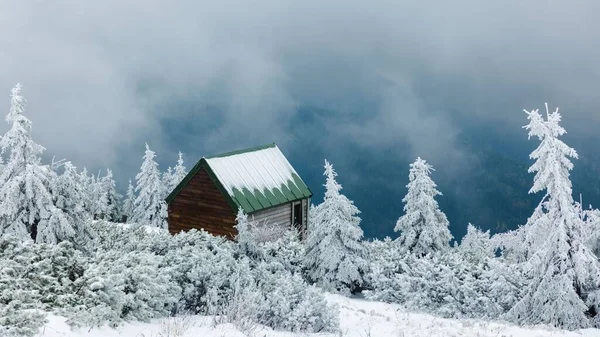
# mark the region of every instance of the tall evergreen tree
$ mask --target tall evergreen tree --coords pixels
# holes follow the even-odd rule
[[[367,264],[364,258],[366,251],[362,242],[363,232],[360,226],[359,210],[347,197],[340,193],[342,187],[336,180],[337,173],[329,162],[325,161],[326,190],[323,203],[313,208],[308,230],[308,236],[306,242],[306,255],[304,263],[307,270],[308,276],[311,280],[327,290],[336,290],[346,294],[357,290],[363,285],[363,277]]]
[[[147,143],[143,162],[140,171],[136,177],[136,187],[135,192],[138,194],[135,200],[132,221],[138,224],[167,229],[167,206],[164,197],[164,187],[161,180],[160,173],[158,169],[158,165],[154,159],[156,154],[150,149]]]
[[[405,214],[399,218],[394,229],[396,231],[400,231],[400,237],[397,239],[403,252],[411,252],[418,256],[424,256],[428,254],[446,250],[450,247],[448,242],[453,238],[448,228],[449,224],[445,214],[440,210],[435,197],[442,194],[437,190],[437,186],[430,176],[433,167],[421,158],[417,158],[415,162],[410,165],[408,191],[407,195],[402,200],[405,204],[404,208]]]
[[[527,113],[529,122],[525,127],[529,132],[529,137],[537,137],[542,142],[529,156],[536,161],[529,169],[529,173],[535,173],[534,182],[529,193],[536,193],[545,190],[547,194],[522,232],[532,231],[537,235],[526,235],[531,241],[518,240],[531,246],[525,264],[525,271],[532,280],[523,297],[508,313],[508,317],[521,323],[532,324],[544,323],[567,329],[583,328],[592,325],[594,312],[598,310],[598,288],[600,284],[600,267],[597,259],[585,244],[584,224],[572,196],[572,187],[569,175],[574,166],[569,158],[577,158],[577,152],[558,138],[567,132],[560,124],[561,116],[557,109],[550,113],[546,104],[546,119],[536,110]]]
[[[30,237],[36,241],[53,243],[70,238],[75,234],[72,224],[65,220],[63,212],[54,206],[52,194],[50,188],[55,174],[48,166],[41,163],[41,156],[45,148],[34,142],[31,136],[31,121],[23,115],[26,100],[21,96],[21,85],[17,84],[12,90],[11,107],[6,118],[7,123],[11,124],[11,129],[0,139],[0,154],[8,154],[8,160],[0,177],[0,232],[12,234],[24,239]]]

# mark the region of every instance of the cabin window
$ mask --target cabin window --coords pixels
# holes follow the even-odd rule
[[[302,215],[303,215],[302,208],[302,204],[301,202],[297,202],[292,204],[292,223],[300,232],[302,229],[303,222]]]

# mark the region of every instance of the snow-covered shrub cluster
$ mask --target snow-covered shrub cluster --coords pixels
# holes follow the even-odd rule
[[[425,256],[419,256],[412,253],[401,253],[401,248],[397,242],[389,240],[379,241],[377,240],[369,244],[373,258],[369,280],[372,290],[366,292],[366,297],[373,300],[403,304],[410,308],[448,318],[497,318],[508,310],[518,299],[521,279],[517,274],[511,274],[505,269],[505,265],[488,255],[473,255],[472,251],[462,249],[462,247],[448,249],[442,254],[438,253]],[[477,231],[474,227],[471,231]]]
[[[241,249],[233,242],[196,230],[174,236],[162,231],[101,221],[95,221],[89,227],[93,237],[81,251],[68,241],[56,245],[27,243],[10,236],[2,236],[0,262],[0,310],[3,314],[0,328],[30,335],[44,322],[44,315],[35,311],[54,312],[68,318],[68,322],[76,326],[118,325],[122,321],[137,320],[141,321],[178,314],[235,315],[228,319],[241,319],[240,308],[233,310],[237,304],[246,310],[252,308],[250,316],[243,316],[255,324],[263,324],[274,328],[295,331],[334,331],[337,327],[337,312],[325,302],[322,292],[306,283],[298,272],[283,257],[294,256],[283,245],[291,240],[258,245],[262,258],[250,258],[240,253]]]
[[[282,235],[279,239],[271,241],[255,240],[255,229],[258,224],[252,221],[240,210],[237,217],[237,227],[238,231],[237,248],[240,254],[247,257],[255,280],[255,286],[265,294],[257,299],[260,303],[257,317],[259,322],[274,328],[295,331],[304,331],[315,332],[336,330],[338,325],[338,309],[327,304],[320,289],[307,283],[303,278],[302,267],[304,249],[298,238],[298,233],[291,229]]]

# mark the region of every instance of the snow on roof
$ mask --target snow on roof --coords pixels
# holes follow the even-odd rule
[[[210,169],[235,203],[249,213],[262,209],[297,200],[310,197],[312,194],[283,154],[275,144],[266,146],[228,153],[205,159]]]

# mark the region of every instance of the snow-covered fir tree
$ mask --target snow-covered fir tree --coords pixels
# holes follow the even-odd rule
[[[173,169],[169,167],[165,175],[165,179],[164,177],[167,195],[173,191],[177,186],[185,177],[188,174],[184,165],[183,154],[179,151],[177,163]]]
[[[54,199],[54,204],[65,213],[67,219],[71,222],[78,233],[83,233],[86,221],[91,218],[91,214],[86,209],[86,190],[85,181],[81,181],[81,175],[77,172],[77,168],[70,162],[65,162],[62,166],[64,171],[54,179],[52,186],[52,192]]]
[[[92,187],[93,189],[92,181],[92,177],[89,175],[86,167],[85,166],[79,174],[79,180],[81,184],[83,191],[83,198],[84,208],[86,212],[93,216],[93,210],[95,206],[95,202],[93,198]]]
[[[123,213],[127,218],[128,223],[131,219],[134,209],[135,205],[134,204],[136,196],[135,195],[134,187],[131,180],[129,180],[128,186],[126,194],[126,197],[123,204]]]
[[[465,259],[472,263],[479,264],[483,263],[486,260],[494,257],[494,251],[491,242],[489,230],[485,232],[469,223],[467,229],[467,233],[462,239],[459,247],[459,251]]]
[[[146,149],[140,171],[136,176],[136,190],[137,196],[134,203],[134,208],[132,216],[132,222],[153,227],[163,228],[167,229],[167,205],[163,198],[164,194],[164,187],[162,184],[160,173],[158,169],[158,165],[154,159],[155,154],[146,143]]]
[[[56,175],[48,165],[41,164],[41,156],[45,148],[34,142],[31,136],[31,121],[23,115],[26,100],[21,96],[21,85],[17,84],[12,90],[11,105],[6,121],[12,126],[0,141],[0,154],[4,155],[8,154],[8,160],[0,177],[0,233],[12,234],[23,239],[30,237],[36,241],[53,243],[70,238],[75,234],[72,224],[66,218],[62,211],[54,206],[51,185]]]
[[[405,214],[399,218],[394,230],[400,232],[400,236],[398,239],[402,251],[407,252],[411,252],[418,256],[424,256],[428,254],[446,250],[450,247],[448,242],[453,238],[448,228],[449,224],[446,215],[440,210],[435,197],[442,194],[437,190],[437,186],[430,176],[433,167],[421,158],[417,158],[415,162],[410,165],[408,191],[407,195],[401,200],[405,203],[404,210]]]
[[[337,173],[329,162],[325,161],[326,188],[324,202],[313,208],[313,211],[308,228],[308,236],[306,242],[306,255],[304,263],[309,279],[327,290],[336,290],[346,294],[355,291],[363,285],[363,275],[367,268],[367,264],[364,258],[366,253],[365,248],[362,242],[363,232],[360,226],[361,219],[357,216],[360,212],[356,206],[347,197],[340,193],[342,187],[336,180]]]
[[[163,191],[164,195],[163,197],[166,198],[169,194],[171,190],[170,189],[172,179],[173,175],[173,168],[169,167],[168,167],[166,171],[162,173],[162,183],[164,187]]]
[[[122,212],[121,211],[120,203],[121,195],[116,190],[116,184],[113,178],[112,171],[108,168],[106,175],[99,179],[97,183],[98,206],[97,207],[97,218],[101,218],[109,221],[116,222],[120,221]]]
[[[544,323],[567,329],[574,329],[588,327],[595,323],[592,314],[598,310],[598,288],[600,284],[600,268],[597,258],[585,244],[584,224],[572,196],[572,186],[569,176],[573,166],[570,158],[577,158],[577,152],[558,138],[567,132],[560,124],[561,116],[557,109],[550,113],[546,104],[546,119],[536,110],[526,112],[530,123],[524,127],[529,131],[529,137],[538,137],[541,143],[529,156],[536,161],[529,169],[529,173],[535,173],[534,182],[529,193],[536,193],[545,190],[547,194],[525,227],[523,232],[532,231],[538,236],[524,235],[533,241],[517,240],[531,245],[524,267],[526,273],[532,280],[526,290],[524,296],[508,313],[507,317],[520,323],[533,324]]]

